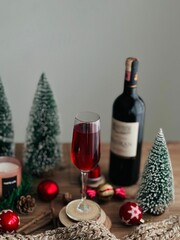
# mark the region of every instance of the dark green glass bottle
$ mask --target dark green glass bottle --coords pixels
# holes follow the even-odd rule
[[[125,66],[126,67],[125,74],[124,86],[124,90],[122,94],[116,98],[113,104],[112,117],[111,142],[110,147],[110,156],[109,177],[111,182],[116,185],[127,186],[132,185],[136,183],[139,177],[140,162],[141,156],[141,151],[143,138],[143,134],[145,113],[145,105],[142,99],[138,96],[137,91],[138,69],[138,65],[139,61],[135,58],[127,58]]]

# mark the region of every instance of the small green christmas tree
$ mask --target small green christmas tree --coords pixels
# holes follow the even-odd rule
[[[1,77],[0,80],[0,156],[10,156],[14,155],[14,133],[12,121],[12,116],[10,108],[7,100],[2,82]]]
[[[144,212],[149,212],[156,215],[162,214],[168,206],[174,199],[174,187],[172,167],[168,150],[162,129],[161,128],[155,139],[154,144],[152,147],[147,160],[142,177],[139,189],[137,195],[137,201],[141,207]]]
[[[57,106],[53,96],[53,93],[48,82],[46,77],[44,73],[43,73],[38,83],[37,89],[34,98],[32,106],[30,113],[30,117],[26,133],[26,141],[24,153],[24,159],[27,167],[33,175],[41,176],[43,174],[54,168],[58,162],[61,158],[60,142],[58,138],[60,133],[59,118],[57,112]]]

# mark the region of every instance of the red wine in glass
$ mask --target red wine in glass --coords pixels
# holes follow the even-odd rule
[[[93,219],[97,219],[100,215],[101,211],[99,205],[92,201],[86,199],[86,184],[88,177],[88,172],[89,172],[96,167],[100,159],[100,116],[96,113],[90,112],[84,111],[86,112],[81,112],[76,115],[74,122],[72,141],[71,150],[71,158],[74,165],[80,170],[81,174],[81,181],[82,185],[81,194],[81,198],[70,202],[66,207],[66,214],[72,219],[78,221]]]
[[[93,123],[80,123],[76,125],[75,124],[73,131],[72,143],[71,156],[72,161],[76,167],[82,171],[87,172],[95,168],[100,158],[100,129]]]

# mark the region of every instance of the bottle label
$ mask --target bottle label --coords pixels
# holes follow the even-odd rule
[[[15,175],[14,177],[6,178],[2,178],[2,193],[3,197],[7,197],[12,191],[14,188],[17,188],[17,178]]]
[[[115,119],[112,119],[112,126],[111,141],[111,145],[110,147],[112,152],[120,156],[125,157],[135,157],[137,152],[138,132],[139,126],[139,122],[134,122],[130,123],[119,121]]]

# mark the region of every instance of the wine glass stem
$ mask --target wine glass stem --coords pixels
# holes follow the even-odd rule
[[[87,183],[88,173],[84,172],[81,171],[81,175],[82,187],[82,193],[81,197],[83,201],[86,200],[86,193]]]
[[[81,197],[81,201],[78,207],[79,210],[85,212],[83,211],[88,211],[89,209],[89,207],[86,201],[86,191],[87,185],[88,173],[86,172],[82,172],[81,170],[81,180],[82,184]]]

